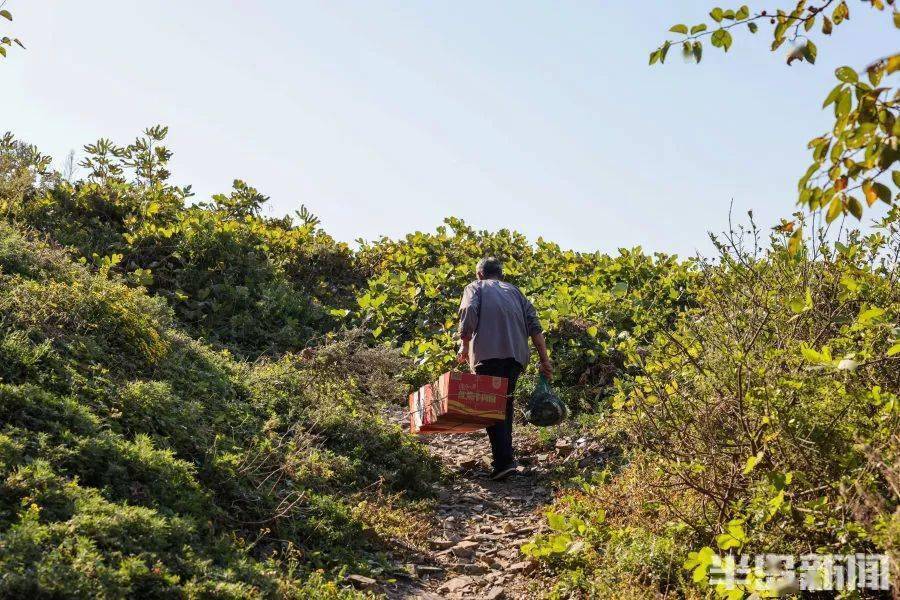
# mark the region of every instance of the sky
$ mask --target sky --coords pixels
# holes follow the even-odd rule
[[[22,38],[28,48],[0,61],[0,126],[62,162],[67,153],[103,136],[125,145],[149,125],[168,124],[174,184],[192,184],[198,201],[229,190],[233,179],[241,178],[271,197],[267,213],[278,217],[307,205],[334,237],[347,242],[433,230],[448,216],[458,216],[479,229],[510,228],[578,250],[612,251],[625,246],[688,255],[711,252],[707,232],[725,229],[732,202],[736,220],[752,209],[759,224],[769,227],[795,210],[796,182],[811,161],[805,144],[830,126],[821,102],[835,83],[833,69],[846,63],[860,70],[873,59],[896,51],[897,33],[885,15],[851,2],[851,20],[819,43],[818,63],[785,65],[784,52],[770,53],[768,25],[755,37],[741,30],[727,55],[708,46],[701,65],[685,64],[674,49],[665,66],[647,66],[648,56],[675,23],[700,23],[714,4],[707,1],[447,1],[159,0],[6,0],[16,20],[1,30]]]

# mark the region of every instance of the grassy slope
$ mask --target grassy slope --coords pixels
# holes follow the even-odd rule
[[[398,509],[424,494],[436,468],[399,431],[379,419],[376,406],[390,392],[389,376],[400,360],[392,354],[363,349],[351,340],[326,346],[313,356],[284,356],[276,362],[242,363],[178,332],[164,302],[102,273],[91,273],[64,254],[4,224],[0,229],[0,595],[249,597],[267,595],[324,597],[344,594],[309,569],[344,564],[362,571],[377,563],[376,551],[385,546],[369,516],[357,506],[373,490],[400,493]]]

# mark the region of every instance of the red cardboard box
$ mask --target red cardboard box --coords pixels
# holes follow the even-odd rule
[[[457,372],[448,372],[440,376],[436,382],[424,386],[410,395],[410,428],[412,433],[464,432],[482,429],[505,418],[507,401],[507,388],[508,382],[505,378]]]

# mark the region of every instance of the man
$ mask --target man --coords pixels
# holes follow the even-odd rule
[[[529,336],[540,356],[540,371],[549,379],[552,375],[552,364],[547,353],[546,344],[534,306],[515,286],[502,281],[502,263],[495,258],[485,258],[478,263],[476,270],[477,280],[465,287],[459,311],[461,347],[458,356],[459,363],[468,362],[474,373],[508,378],[508,400],[505,420],[487,428],[493,456],[493,471],[490,479],[501,480],[516,471],[518,466],[513,455],[512,437],[513,415],[513,395],[517,379],[529,358]]]

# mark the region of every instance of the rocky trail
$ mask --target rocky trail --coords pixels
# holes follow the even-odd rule
[[[429,551],[404,557],[407,562],[394,582],[377,586],[378,590],[389,598],[461,599],[468,598],[526,598],[536,596],[541,582],[536,578],[535,564],[520,552],[520,546],[547,528],[544,513],[553,499],[553,472],[564,463],[575,461],[580,465],[597,464],[602,460],[602,450],[583,438],[573,441],[562,439],[549,449],[539,441],[536,429],[517,424],[514,436],[518,459],[522,466],[519,473],[499,482],[489,480],[490,450],[485,432],[449,435],[430,435],[419,438],[452,474],[439,488],[435,515],[436,525],[427,544]]]

